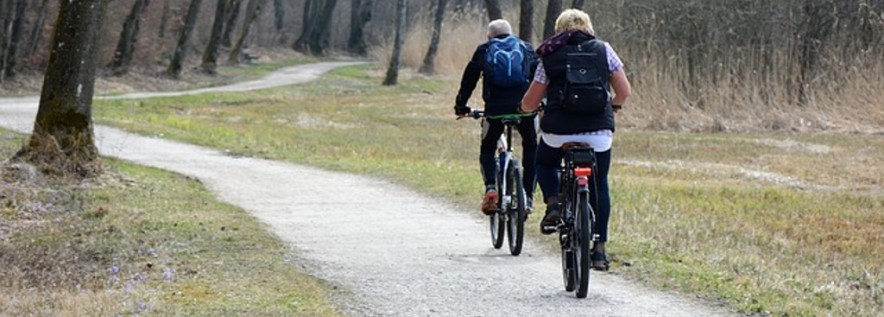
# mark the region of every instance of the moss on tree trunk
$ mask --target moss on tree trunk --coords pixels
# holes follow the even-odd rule
[[[101,170],[100,159],[94,140],[91,109],[98,51],[98,36],[101,32],[106,0],[86,0],[82,1],[61,1],[54,41],[44,80],[38,112],[30,141],[13,158],[34,164],[45,173],[67,176],[88,177],[99,174]]]

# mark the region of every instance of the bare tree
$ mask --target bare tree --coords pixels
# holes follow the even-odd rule
[[[338,0],[307,0],[305,4],[303,26],[303,30],[300,36],[293,46],[296,51],[316,55],[321,55],[325,54],[328,48],[331,29],[331,24],[333,20],[332,14]]]
[[[435,60],[441,35],[441,27],[442,27],[445,9],[448,0],[438,0],[434,20],[433,30],[429,47],[419,71],[421,73],[431,75],[435,72],[434,68]]]
[[[14,18],[13,14],[14,14],[13,0],[0,0],[0,82],[4,81],[7,58],[7,49],[12,26],[12,22]]]
[[[583,10],[583,9],[585,5],[585,1],[583,0],[573,0],[571,7],[572,8]]]
[[[192,0],[189,7],[184,26],[181,31],[180,37],[168,68],[166,72],[167,75],[173,78],[179,78],[182,67],[182,64],[186,54],[189,41],[198,16],[200,4],[202,0]]]
[[[484,0],[488,15],[489,21],[491,21],[503,18],[502,12],[500,6],[500,0]]]
[[[348,41],[348,48],[350,52],[360,55],[364,55],[367,53],[367,49],[364,37],[364,29],[366,24],[371,20],[372,14],[372,0],[351,0],[351,14],[350,33]]]
[[[41,40],[42,36],[42,32],[46,16],[46,10],[47,4],[50,0],[43,0],[37,10],[37,16],[33,24],[29,37],[28,45],[27,54],[32,55],[36,53],[37,47]]]
[[[397,84],[401,53],[402,47],[404,43],[404,39],[406,30],[406,19],[407,9],[406,0],[397,0],[396,5],[396,25],[395,40],[392,54],[387,72],[383,84],[384,85],[388,86]]]
[[[546,39],[554,35],[555,31],[555,22],[559,15],[563,10],[563,5],[562,0],[549,0],[546,15],[544,27],[543,38]]]
[[[244,48],[245,41],[251,30],[253,24],[260,14],[267,0],[252,0],[247,7],[247,17],[243,22],[243,26],[240,32],[240,35],[231,51],[228,59],[228,63],[233,64],[238,64],[241,60],[241,54]]]
[[[526,41],[532,41],[533,37],[533,19],[534,11],[533,0],[521,0],[520,4],[519,37]]]
[[[100,173],[100,158],[94,142],[93,126],[91,112],[96,66],[99,51],[98,40],[103,22],[106,0],[81,0],[77,1],[61,1],[51,53],[45,75],[38,111],[30,141],[15,155],[15,159],[27,161],[38,165],[43,172],[88,177]]]
[[[218,0],[216,6],[216,11],[210,36],[205,51],[203,52],[201,68],[204,73],[212,75],[216,75],[217,62],[223,33],[226,21],[226,15],[228,11],[227,5],[230,4],[231,0]]]
[[[243,0],[232,0],[232,4],[228,7],[228,11],[226,15],[227,19],[222,37],[222,44],[224,47],[228,47],[232,46],[232,38],[235,28],[236,22],[238,18]]]
[[[111,66],[113,75],[122,75],[128,72],[128,67],[132,59],[139,30],[140,16],[144,11],[148,4],[149,0],[135,0],[132,8],[123,25],[114,55]]]
[[[167,27],[171,10],[170,0],[164,0],[160,22],[158,38],[165,38],[166,29]]]
[[[284,0],[273,0],[274,8],[274,25],[276,31],[282,31],[285,25],[284,16],[285,18],[285,11]]]
[[[15,77],[17,69],[18,49],[21,45],[21,41],[24,25],[24,21],[25,11],[27,4],[25,0],[15,0],[14,3],[15,10],[11,25],[11,33],[7,45],[5,57],[6,59],[4,70],[0,70],[0,73],[5,73],[5,75],[0,75],[0,78],[10,78]]]

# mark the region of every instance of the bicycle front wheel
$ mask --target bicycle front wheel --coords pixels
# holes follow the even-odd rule
[[[489,216],[489,222],[492,241],[492,244],[495,249],[498,249],[502,247],[504,240],[504,233],[505,227],[504,216],[500,212],[496,212]]]
[[[590,218],[592,212],[589,200],[589,192],[583,192],[578,194],[576,221],[574,243],[575,257],[578,263],[577,268],[577,274],[578,286],[576,294],[577,298],[585,298],[589,291],[591,259],[590,255],[592,230]]]
[[[524,225],[525,219],[527,198],[522,181],[521,171],[516,168],[510,168],[507,174],[509,193],[506,194],[511,197],[512,203],[506,208],[507,214],[507,234],[509,247],[511,255],[517,256],[521,253],[524,237]]]

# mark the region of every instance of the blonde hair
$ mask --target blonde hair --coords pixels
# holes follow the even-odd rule
[[[509,22],[503,19],[492,20],[488,25],[487,35],[489,39],[490,38],[500,35],[505,34],[512,34],[512,28]]]
[[[583,31],[595,35],[595,33],[589,15],[583,11],[576,9],[569,9],[562,12],[556,20],[555,27],[555,33],[559,33],[567,31]]]

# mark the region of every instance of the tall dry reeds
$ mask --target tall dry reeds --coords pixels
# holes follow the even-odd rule
[[[884,0],[799,0],[783,1],[737,0],[647,1],[592,2],[586,6],[599,37],[610,42],[623,60],[634,87],[634,94],[620,120],[621,126],[652,129],[722,131],[784,130],[799,131],[814,130],[881,131],[884,124]],[[484,28],[487,18],[484,12],[468,12],[446,17],[437,63],[437,73],[458,77],[477,44],[484,40]],[[426,14],[416,18],[406,43],[405,67],[418,67],[428,44],[430,23]],[[504,15],[517,26],[518,8],[510,8]],[[381,47],[372,52],[375,57],[384,60],[387,49]]]

